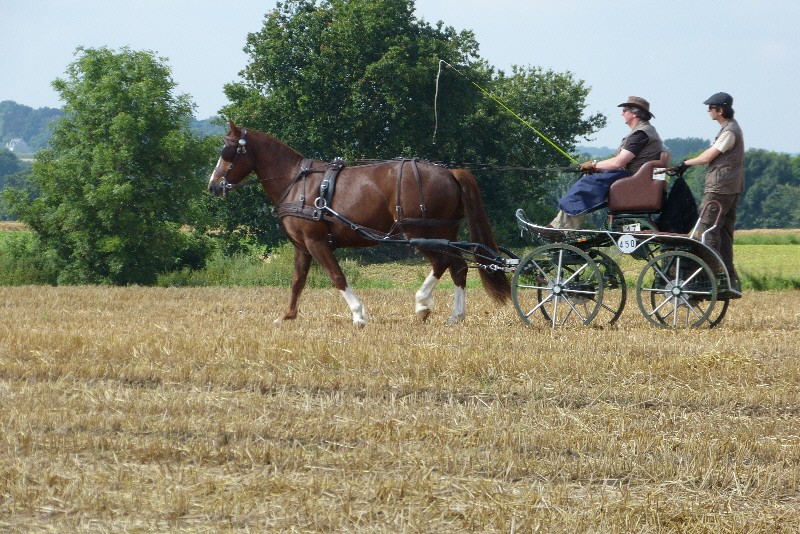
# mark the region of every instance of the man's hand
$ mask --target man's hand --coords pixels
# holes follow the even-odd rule
[[[680,175],[683,175],[688,168],[690,166],[687,166],[684,160],[680,165],[669,167],[665,170],[668,171],[675,172]]]
[[[579,170],[583,172],[594,172],[596,169],[596,160],[594,161],[590,161],[584,162],[579,165]]]

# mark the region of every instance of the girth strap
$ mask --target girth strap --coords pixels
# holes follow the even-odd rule
[[[320,209],[330,205],[335,191],[337,177],[341,170],[345,164],[343,159],[338,158],[331,162],[326,170],[319,189],[319,195],[314,204],[316,208]]]
[[[419,172],[418,165],[419,158],[401,160],[400,166],[400,170],[398,174],[396,192],[396,225],[400,225],[405,221],[401,200],[401,194],[404,165],[410,161],[418,191],[420,202],[419,206],[422,220],[427,218],[427,211],[424,200],[423,189]]]

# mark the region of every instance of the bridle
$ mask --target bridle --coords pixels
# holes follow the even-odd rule
[[[232,136],[224,136],[225,144],[220,153],[220,160],[228,163],[227,167],[223,170],[219,166],[215,167],[214,172],[222,174],[222,178],[219,184],[222,190],[224,197],[229,191],[250,183],[257,183],[262,181],[250,182],[243,180],[235,184],[228,182],[228,176],[233,167],[237,156],[244,155],[249,158],[253,158],[246,148],[247,142],[246,137],[247,133],[247,129],[243,128],[241,131],[241,137],[235,142]]]

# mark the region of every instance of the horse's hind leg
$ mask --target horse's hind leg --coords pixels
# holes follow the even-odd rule
[[[454,283],[454,292],[453,309],[447,324],[452,325],[464,321],[466,314],[466,294],[467,268],[466,262],[460,257],[456,258],[451,257],[450,265],[449,267],[451,278]]]
[[[457,324],[465,319],[466,280],[467,274],[466,264],[463,259],[430,252],[422,252],[432,264],[432,269],[415,296],[415,311],[419,320],[426,321],[433,305],[433,292],[441,277],[449,267],[452,279],[455,285],[453,309],[447,324]]]
[[[415,296],[415,312],[418,318],[422,321],[426,321],[431,311],[431,307],[434,305],[433,292],[438,283],[442,273],[437,276],[435,270],[432,270],[428,275],[422,285],[416,293]]]

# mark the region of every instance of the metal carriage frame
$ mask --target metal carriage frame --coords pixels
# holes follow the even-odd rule
[[[516,216],[522,235],[527,234],[537,246],[518,265],[512,278],[512,298],[521,320],[531,326],[537,318],[544,319],[554,328],[572,325],[612,325],[619,319],[628,299],[628,287],[623,271],[613,256],[623,253],[645,262],[635,281],[635,296],[642,315],[652,324],[667,328],[715,327],[723,320],[731,299],[742,296],[734,286],[719,253],[705,243],[705,236],[713,227],[698,235],[699,221],[688,235],[642,230],[640,223],[598,230],[564,230],[540,226],[529,222],[522,210],[517,210]]]

